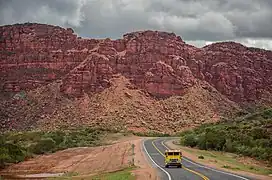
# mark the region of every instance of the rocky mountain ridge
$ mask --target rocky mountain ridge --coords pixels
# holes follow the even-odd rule
[[[1,40],[1,85],[4,90],[11,91],[17,91],[34,88],[57,79],[63,79],[63,84],[61,90],[65,93],[71,95],[82,95],[82,91],[89,91],[98,92],[110,86],[108,82],[111,77],[116,73],[120,73],[129,79],[140,88],[147,90],[150,93],[159,96],[166,96],[182,94],[183,90],[194,85],[197,79],[204,80],[211,84],[221,93],[227,96],[232,100],[238,102],[246,100],[257,100],[261,98],[264,93],[272,93],[272,52],[253,48],[249,48],[237,43],[231,42],[216,43],[200,48],[196,48],[185,43],[180,37],[172,33],[153,31],[136,32],[125,34],[122,39],[115,40],[105,39],[100,40],[90,39],[83,39],[74,34],[72,28],[64,29],[60,27],[41,24],[27,24],[1,26],[0,30]]]
[[[0,86],[2,92],[19,92],[33,90],[55,82],[59,82],[58,91],[61,96],[81,98],[87,94],[91,97],[96,93],[101,93],[114,85],[110,81],[118,75],[128,80],[129,90],[141,90],[148,93],[152,98],[168,98],[172,96],[185,96],[190,89],[197,87],[210,93],[217,93],[228,101],[237,104],[230,107],[247,103],[256,103],[268,105],[272,105],[272,51],[246,47],[234,42],[215,43],[201,48],[197,48],[187,44],[178,36],[173,33],[146,30],[124,34],[123,39],[112,40],[108,38],[104,39],[84,39],[76,35],[72,29],[66,29],[56,26],[33,23],[0,26]]]

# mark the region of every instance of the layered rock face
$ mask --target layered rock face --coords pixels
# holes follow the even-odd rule
[[[272,51],[267,51],[259,49],[253,48],[249,48],[237,43],[231,42],[227,42],[223,43],[217,43],[204,47],[203,50],[194,54],[194,58],[198,60],[199,67],[196,73],[200,71],[202,72],[202,78],[206,81],[213,85],[217,90],[231,99],[237,102],[246,101],[250,101],[259,100],[263,98],[271,98],[272,86]]]
[[[59,27],[39,24],[24,24],[22,25],[18,25],[4,26],[0,27],[0,55],[1,61],[0,70],[1,86],[6,91],[15,91],[28,90],[61,78],[68,73],[84,60],[88,55],[88,49],[94,48],[99,41],[97,40],[83,40],[74,35],[72,29],[64,29]]]
[[[168,97],[172,95],[183,95],[187,88],[194,86],[199,81],[206,81],[231,100],[238,102],[257,101],[263,98],[271,97],[272,91],[272,52],[259,49],[249,48],[233,42],[217,43],[202,48],[198,48],[188,45],[178,36],[172,33],[150,31],[136,32],[125,34],[122,39],[115,40],[105,39],[101,40],[85,39],[76,36],[72,29],[65,29],[55,26],[39,24],[20,24],[0,27],[0,55],[1,61],[0,68],[1,88],[5,91],[18,91],[31,89],[61,79],[60,91],[70,96],[81,96],[86,92],[99,92],[111,86],[110,79],[117,74],[125,75],[136,88],[142,89],[157,97]]]
[[[74,69],[64,78],[62,87],[61,88],[64,92],[70,95],[81,95],[85,91],[89,91],[98,92],[110,86],[109,81],[113,76],[115,74],[121,74],[128,78],[139,88],[147,90],[150,94],[162,97],[178,94],[182,94],[183,90],[194,85],[195,83],[195,79],[190,69],[186,64],[185,58],[189,59],[188,53],[184,48],[185,44],[180,38],[173,34],[161,32],[146,31],[127,34],[124,35],[124,39],[115,41],[107,39],[98,43],[97,47],[89,51],[90,55],[79,65]]]

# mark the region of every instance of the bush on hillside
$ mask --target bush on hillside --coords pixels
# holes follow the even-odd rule
[[[226,140],[224,136],[224,135],[216,133],[216,132],[209,131],[202,135],[201,135],[197,143],[197,145],[200,149],[207,150],[219,150],[217,151],[223,150],[224,146],[225,146]]]
[[[2,168],[8,163],[16,163],[24,160],[26,156],[26,152],[25,152],[24,148],[21,147],[15,144],[9,143],[1,143],[0,146],[0,168]]]
[[[183,141],[184,145],[186,146],[195,147],[197,144],[197,140],[194,134],[190,134],[186,136],[185,137]]]
[[[49,133],[44,135],[45,138],[48,138],[46,137],[50,138],[56,142],[54,143],[58,145],[62,142],[63,142],[65,135],[66,135],[65,132],[57,131],[55,132],[49,132]]]
[[[254,127],[253,129],[252,127],[251,134],[251,135],[254,140],[259,139],[264,139],[268,138],[267,136],[268,134],[266,130],[267,129],[265,129],[258,127]]]
[[[180,133],[181,137],[181,143],[186,146],[195,147],[205,150],[214,150],[223,151],[241,154],[247,156],[254,157],[258,159],[265,160],[272,162],[272,132],[268,131],[267,127],[270,127],[272,123],[272,110],[269,109],[259,113],[255,113],[251,116],[247,116],[244,121],[236,122],[227,122],[219,124],[209,124],[203,125],[197,128],[192,131],[188,131]]]
[[[272,109],[268,109],[264,111],[261,115],[263,118],[267,119],[272,118]]]
[[[30,148],[32,153],[33,152],[35,154],[43,154],[48,152],[52,152],[57,149],[56,142],[51,138],[42,138],[41,140],[32,146]]]
[[[237,146],[234,141],[233,143],[230,139],[226,139],[226,142],[224,147],[223,150],[227,152],[232,152],[230,153],[236,152],[236,148],[235,147]]]

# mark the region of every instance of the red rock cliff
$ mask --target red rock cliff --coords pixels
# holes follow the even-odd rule
[[[125,34],[122,39],[116,40],[105,39],[101,40],[87,39],[82,39],[74,34],[73,30],[50,25],[25,23],[0,27],[0,56],[1,60],[0,71],[1,88],[5,91],[18,91],[30,89],[49,83],[55,80],[62,80],[61,91],[69,96],[80,96],[84,92],[98,92],[112,85],[109,80],[117,73],[124,75],[137,87],[145,90],[153,95],[161,97],[173,95],[182,95],[187,88],[192,86],[196,83],[197,79],[208,82],[224,95],[237,102],[256,100],[267,97],[271,97],[272,91],[272,52],[254,48],[249,48],[235,42],[217,43],[202,48],[198,48],[188,45],[178,36],[172,33],[150,31],[136,32]]]

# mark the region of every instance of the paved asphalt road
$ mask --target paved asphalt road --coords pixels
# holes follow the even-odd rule
[[[143,148],[147,155],[150,159],[153,165],[154,165],[158,168],[160,172],[160,176],[162,180],[251,180],[251,178],[243,177],[242,176],[229,173],[221,171],[211,168],[205,166],[192,161],[189,159],[185,157],[184,156],[182,161],[183,165],[183,168],[178,168],[174,167],[166,168],[164,166],[164,155],[163,157],[164,151],[169,148],[162,142],[166,139],[162,138],[157,138],[159,139],[149,139],[144,141],[143,144]]]

